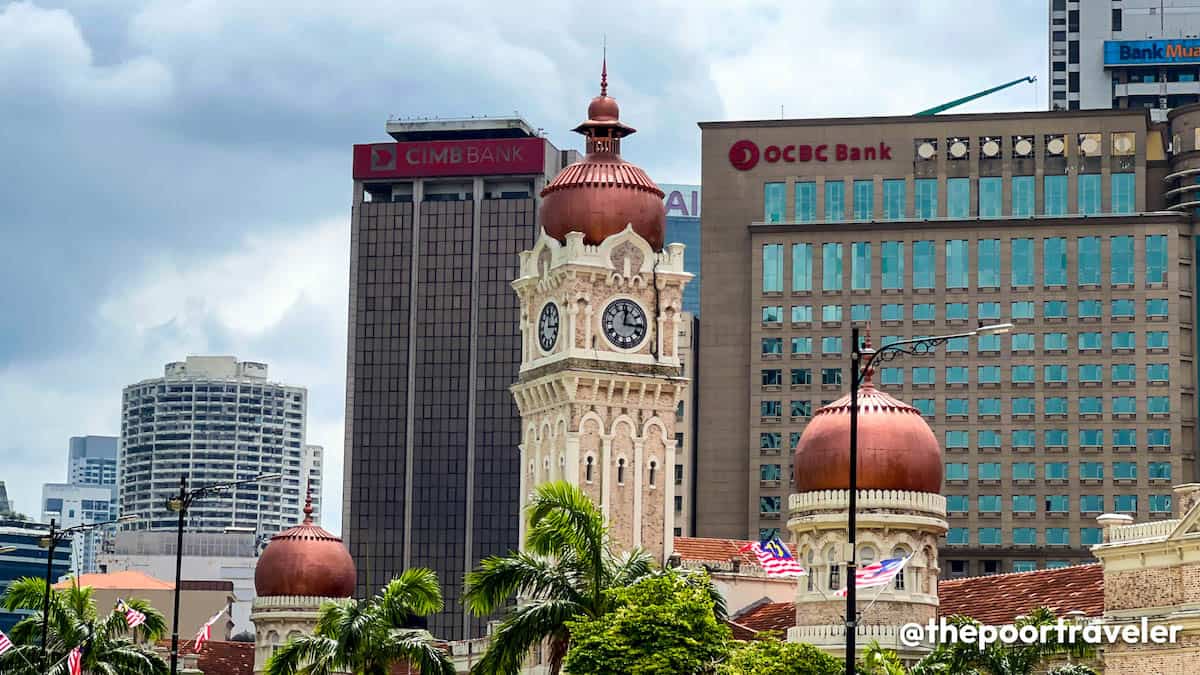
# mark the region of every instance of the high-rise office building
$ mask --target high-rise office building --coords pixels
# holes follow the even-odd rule
[[[460,602],[463,575],[485,557],[517,548],[520,420],[508,388],[516,379],[521,358],[518,301],[509,284],[517,275],[520,252],[529,248],[539,231],[536,216],[541,190],[578,153],[559,151],[522,118],[387,122],[392,141],[354,147],[343,525],[342,534],[358,567],[358,596],[372,593],[402,570],[416,566],[434,569],[442,583],[446,609],[429,619],[429,629],[441,639],[460,639],[483,635],[486,622],[468,617]]]
[[[668,241],[682,243],[691,254],[685,256],[686,271],[694,276],[684,289],[683,309],[694,317],[700,312],[701,263],[700,259],[701,221],[701,185],[660,184],[660,188],[664,191],[664,204],[666,211],[666,237]]]
[[[791,453],[814,410],[841,396],[850,385],[850,327],[870,327],[874,346],[905,338],[963,333],[983,324],[1014,323],[1011,334],[951,340],[931,354],[907,356],[879,364],[876,386],[910,402],[924,414],[945,448],[945,484],[950,526],[940,558],[945,575],[964,575],[1054,566],[1085,559],[1100,536],[1094,517],[1103,512],[1128,513],[1143,521],[1171,517],[1171,485],[1195,480],[1196,379],[1194,198],[1200,167],[1200,106],[1174,109],[1168,125],[1152,124],[1145,110],[1119,110],[703,123],[704,267],[700,341],[704,364],[699,382],[698,536],[744,538],[782,529],[789,516]]]
[[[1049,49],[1050,77],[1048,82],[1051,109],[1149,108],[1155,120],[1164,121],[1167,109],[1200,101],[1200,0],[1117,0],[1109,3],[1087,0],[1052,0],[1049,4]]]
[[[185,361],[166,364],[163,377],[144,380],[124,388],[118,462],[118,499],[120,515],[137,515],[141,519],[122,527],[131,530],[175,529],[176,516],[164,508],[164,500],[178,492],[181,476],[187,476],[191,487],[250,479],[260,474],[282,473],[280,481],[245,485],[196,501],[189,510],[189,532],[222,532],[229,528],[248,529],[267,536],[294,525],[304,499],[305,425],[307,406],[306,388],[268,381],[268,365],[227,356],[189,356]]]
[[[70,438],[68,459],[67,482],[76,485],[115,485],[117,470],[118,437],[89,435]]]
[[[0,554],[0,588],[7,589],[11,582],[24,577],[44,578],[47,572],[47,550],[39,545],[40,538],[47,534],[49,526],[22,521],[0,519],[0,547],[14,547],[15,550]],[[50,572],[52,581],[56,581],[69,572],[72,552],[70,546],[59,546],[55,550]],[[30,612],[8,612],[0,608],[0,631],[10,633],[13,626]]]
[[[115,518],[115,485],[78,485],[67,483],[48,483],[43,485],[41,503],[41,522],[48,523],[53,519],[59,529],[89,523],[104,522]],[[78,574],[97,572],[96,557],[107,534],[103,528],[73,535],[70,545],[72,552],[71,571]]]

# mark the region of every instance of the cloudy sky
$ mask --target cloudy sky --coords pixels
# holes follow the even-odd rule
[[[325,526],[339,532],[352,144],[384,140],[387,117],[521,113],[560,147],[582,147],[571,132],[596,90],[602,39],[607,34],[611,93],[640,133],[625,146],[627,156],[663,183],[691,183],[700,178],[698,120],[795,117],[908,113],[1028,74],[1046,73],[1046,2],[1002,0],[964,4],[961,0],[794,2],[746,0],[535,3],[459,0],[448,13],[438,3],[221,0],[89,0],[0,3],[0,386],[0,476],[19,510],[35,515],[42,482],[63,481],[69,436],[118,433],[122,386],[161,374],[162,364],[193,354],[221,353],[269,363],[272,379],[310,387],[309,441],[328,448]],[[964,107],[963,112],[1045,108],[1046,85],[1039,81]]]

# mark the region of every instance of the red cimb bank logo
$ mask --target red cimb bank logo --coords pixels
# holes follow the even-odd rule
[[[755,167],[759,161],[760,153],[758,146],[753,142],[749,140],[739,140],[732,145],[729,152],[729,160],[734,168],[741,171],[746,171]]]

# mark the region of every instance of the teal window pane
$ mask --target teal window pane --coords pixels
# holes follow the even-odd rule
[[[1001,340],[999,335],[983,335],[978,337],[978,347],[979,351],[984,352],[990,351],[995,352],[1000,350]]]
[[[822,385],[842,385],[842,370],[839,368],[822,368]]]
[[[1103,479],[1104,475],[1104,465],[1100,462],[1080,462],[1080,479]]]
[[[903,385],[904,381],[904,368],[882,368],[880,371],[880,380],[883,385]]]
[[[1046,528],[1046,544],[1051,545],[1069,545],[1069,530],[1066,528],[1059,528]],[[1061,511],[1066,511],[1065,506]]]
[[[966,528],[958,527],[948,528],[947,535],[947,544],[952,545],[965,545],[969,544],[969,530]]]
[[[1032,415],[1036,413],[1036,403],[1034,398],[1030,397],[1016,397],[1012,399],[1012,411],[1014,415]]]
[[[782,315],[783,307],[775,305],[777,306],[762,306],[762,323],[782,323]]]
[[[1111,178],[1111,212],[1118,214],[1128,214],[1135,212],[1135,173],[1112,173]]]
[[[761,381],[763,386],[778,386],[782,384],[782,373],[781,369],[763,369],[761,372]]]
[[[765,244],[763,247],[762,292],[781,292],[783,276],[783,244]]]
[[[762,432],[760,435],[760,449],[779,449],[783,440],[780,432]]]
[[[1087,215],[1097,214],[1101,212],[1101,174],[1079,174],[1078,179],[1078,212]]]
[[[980,545],[999,545],[1002,543],[1001,538],[1001,528],[991,527],[978,528],[979,540]]]
[[[968,480],[968,465],[965,463],[946,463],[946,480]]]
[[[1037,571],[1037,565],[1036,561],[1028,560],[1014,560],[1012,569],[1014,573]]]
[[[1035,367],[1031,365],[1016,365],[1012,367],[1012,374],[1011,378],[1014,383],[1032,383],[1035,379]]]
[[[1087,513],[1096,513],[1103,512],[1104,508],[1104,495],[1080,495],[1080,511]]]
[[[1069,478],[1069,464],[1066,462],[1049,462],[1045,464],[1046,472],[1046,478],[1052,480],[1063,480]]]
[[[906,186],[904,179],[885,179],[883,183],[883,219],[888,220],[897,220],[905,218]]]
[[[946,432],[946,448],[967,448],[969,444],[968,432],[959,430],[951,430]]]
[[[935,369],[931,367],[913,367],[913,384],[933,384],[936,382]]]
[[[969,318],[969,307],[968,303],[956,302],[954,303],[946,303],[946,320],[965,320]]]
[[[822,338],[822,354],[840,354],[842,351],[842,338],[837,336],[826,336]]]
[[[786,184],[782,182],[770,182],[764,184],[764,221],[768,223],[776,223],[783,222],[786,205]],[[800,185],[797,184],[797,191]]]
[[[762,417],[780,417],[782,412],[782,403],[777,400],[765,400],[760,402],[760,413]]]
[[[936,407],[934,399],[922,398],[920,399],[912,399],[912,405],[919,411],[922,416],[931,417],[936,414]]]
[[[1168,333],[1165,331],[1152,331],[1146,333],[1147,345],[1147,349],[1164,349],[1168,348]],[[1134,334],[1130,331],[1129,336],[1129,349],[1134,348],[1133,339]],[[1116,344],[1115,340],[1116,334],[1114,334],[1114,348],[1116,348]]]
[[[999,383],[1000,379],[1000,366],[978,366],[977,374],[979,383],[983,384],[984,383],[990,384],[995,383]]]
[[[855,220],[864,221],[873,219],[874,215],[874,205],[873,201],[874,193],[874,182],[870,180],[855,180],[853,183],[853,207]]]
[[[1117,396],[1112,398],[1112,412],[1116,415],[1128,415],[1136,413],[1136,398],[1132,396]]]
[[[1101,429],[1079,429],[1079,443],[1081,447],[1096,447],[1103,446],[1104,442],[1104,431]]]
[[[845,209],[845,185],[844,181],[827,181],[825,183],[825,221],[830,222],[839,222],[844,219]]]
[[[948,178],[947,183],[947,217],[952,218],[966,218],[970,217],[971,195],[971,184],[969,178]]]
[[[1102,303],[1098,300],[1081,300],[1078,304],[1078,316],[1081,318],[1100,318],[1102,315]]]
[[[965,352],[969,351],[969,339],[966,337],[958,337],[949,339],[946,344],[946,352]]]
[[[1146,283],[1165,283],[1167,272],[1167,237],[1163,235],[1150,235],[1145,238],[1146,250],[1145,254],[1146,262]]]
[[[1012,431],[1013,446],[1019,448],[1033,448],[1036,444],[1036,434],[1034,430],[1026,429],[1021,429]]]
[[[868,304],[856,304],[851,306],[851,320],[857,322],[868,322],[871,320],[872,306]]]
[[[1153,446],[1169,446],[1171,443],[1171,433],[1169,429],[1149,429],[1147,435],[1148,445]]]
[[[947,511],[959,513],[967,512],[968,508],[968,497],[964,495],[949,495],[946,497],[947,503]]]
[[[1048,495],[1046,498],[1046,512],[1057,513],[1067,512],[1069,509],[1069,497],[1066,495]],[[1046,477],[1050,478],[1049,473]]]
[[[948,398],[946,401],[946,414],[949,416],[966,416],[969,412],[969,403],[968,399],[962,398]]]
[[[812,385],[812,372],[810,368],[793,368],[790,373],[791,385]]]
[[[852,290],[871,290],[871,242],[853,242],[852,247]]]
[[[938,179],[915,179],[915,218],[932,219],[937,217],[938,205]]]
[[[1066,446],[1068,442],[1068,432],[1064,429],[1049,429],[1043,431],[1043,444],[1049,447],[1059,447]]]
[[[1045,414],[1048,416],[1055,416],[1053,415],[1065,416],[1068,411],[1068,400],[1064,397],[1048,397],[1044,400]]]
[[[977,285],[982,288],[994,288],[999,287],[1000,279],[1000,239],[980,239],[978,243],[978,274]]]
[[[1080,528],[1080,544],[1086,546],[1092,546],[1102,543],[1102,532],[1101,528],[1091,527]]]
[[[1110,237],[1110,284],[1134,284],[1134,240],[1132,236],[1123,235]]]
[[[918,303],[913,306],[913,321],[932,321],[936,320],[936,305],[932,303]]]
[[[1097,415],[1103,413],[1103,398],[1095,396],[1079,397],[1079,410],[1080,414],[1088,414]],[[1114,407],[1114,413],[1116,412]]]
[[[812,353],[812,337],[804,336],[806,337],[791,337],[791,353],[798,355]]]
[[[1149,495],[1149,508],[1152,513],[1168,513],[1172,511],[1171,500],[1171,496],[1164,494]]]
[[[1148,364],[1147,369],[1147,377],[1149,382],[1164,383],[1169,381],[1169,376],[1170,368],[1169,364]]]
[[[1043,304],[1043,316],[1046,318],[1067,318],[1067,305],[1066,301],[1045,301]]]
[[[1088,236],[1077,239],[1078,247],[1077,263],[1078,269],[1078,283],[1082,285],[1099,285],[1101,280],[1101,243],[1099,237]]]
[[[1133,513],[1137,511],[1137,495],[1114,495],[1114,507],[1117,512],[1128,512]]]
[[[1078,371],[1080,382],[1095,383],[1103,382],[1104,377],[1104,366],[1100,364],[1081,364]]]
[[[1147,412],[1151,414],[1165,414],[1170,412],[1170,406],[1169,397],[1165,396],[1152,396],[1147,398]]]
[[[1046,175],[1044,179],[1044,203],[1043,214],[1048,215],[1064,215],[1067,211],[1067,175]]]
[[[800,323],[811,322],[813,317],[813,309],[811,305],[793,305],[791,308],[791,323]]]
[[[813,245],[809,243],[792,244],[792,290],[797,292],[812,291],[813,265]]]
[[[1001,476],[1001,469],[999,463],[980,463],[978,466],[980,480],[999,480]]]
[[[903,289],[905,272],[904,259],[904,241],[884,241],[881,245],[881,266],[882,288],[887,289]]]
[[[1034,281],[1034,262],[1033,239],[1029,238],[1011,239],[1011,282],[1013,286],[1032,286]]]
[[[917,289],[931,289],[935,287],[936,267],[936,257],[935,242],[928,240],[921,240],[913,243],[914,264],[913,269],[913,286]]]
[[[1113,444],[1117,446],[1134,446],[1136,443],[1136,429],[1113,429]]]
[[[968,287],[969,263],[968,241],[964,240],[947,240],[946,245],[946,288],[964,288]]]
[[[1046,333],[1043,337],[1044,349],[1048,351],[1066,351],[1068,344],[1068,337],[1066,333]]]
[[[1172,467],[1170,462],[1150,462],[1148,465],[1148,474],[1151,479],[1159,479],[1170,480],[1172,477]]]
[[[816,222],[816,183],[808,181],[794,183],[795,221],[801,223]]]
[[[1166,317],[1168,314],[1168,299],[1148,299],[1146,302],[1146,311],[1147,317]]]
[[[881,306],[881,320],[886,321],[903,321],[904,317],[904,304],[888,303]]]
[[[1000,435],[998,431],[992,430],[982,430],[977,433],[977,446],[981,448],[998,448],[1000,445]]]
[[[1033,319],[1035,312],[1035,304],[1031,301],[1015,301],[1011,303],[1010,317],[1014,319]]]
[[[822,322],[840,322],[843,317],[843,306],[839,304],[827,304],[822,306]]]
[[[782,355],[782,338],[773,337],[771,338],[763,338],[761,343],[762,355]]]
[[[1017,217],[1029,217],[1034,215],[1035,197],[1035,176],[1013,176],[1012,181],[1012,216]]]
[[[1032,462],[1016,462],[1012,464],[1013,480],[1032,480],[1036,479],[1036,465]]]
[[[1135,302],[1131,299],[1116,299],[1112,301],[1111,309],[1113,317],[1133,317],[1135,314]]]
[[[1016,527],[1012,529],[1013,545],[1036,545],[1036,529],[1029,527]]]
[[[1135,364],[1114,364],[1112,367],[1112,382],[1131,382],[1135,380],[1136,376]]]
[[[843,248],[841,243],[826,243],[822,245],[823,261],[823,291],[834,291],[842,289],[843,281]]]
[[[1137,466],[1135,462],[1122,461],[1113,463],[1113,478],[1123,480],[1136,479],[1137,475]]]
[[[1001,411],[1001,402],[999,398],[981,398],[977,400],[977,409],[979,415],[991,415],[998,416]]]
[[[1043,279],[1045,285],[1065,285],[1067,281],[1067,255],[1065,238],[1059,237],[1043,238]]]
[[[999,177],[980,177],[979,182],[979,217],[984,218],[1000,218],[1003,214],[1003,179]]]
[[[1102,333],[1096,332],[1087,332],[1078,334],[1078,348],[1080,351],[1099,350],[1103,348],[1103,342]]]
[[[978,510],[981,512],[995,513],[1001,511],[1001,497],[998,495],[980,495],[978,498]]]

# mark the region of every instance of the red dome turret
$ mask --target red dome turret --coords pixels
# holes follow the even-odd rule
[[[301,524],[275,535],[260,557],[255,570],[255,582],[256,594],[261,597],[282,596],[300,596],[334,598],[350,598],[353,594],[356,582],[356,570],[353,560],[339,538],[313,523],[311,499],[309,494],[304,509],[305,518]]]
[[[941,493],[943,474],[942,451],[936,437],[917,409],[875,388],[868,372],[858,392],[858,465],[857,486],[858,490],[877,489]],[[794,479],[797,491],[846,490],[849,486],[849,443],[851,396],[847,394],[836,401],[819,409],[808,424],[795,448]]]
[[[643,170],[620,157],[620,139],[637,131],[620,121],[617,101],[607,95],[606,59],[602,70],[601,93],[588,104],[588,119],[573,130],[587,137],[585,158],[563,169],[541,193],[543,200],[540,210],[541,227],[551,236],[563,242],[568,232],[583,232],[586,244],[597,245],[609,236],[621,232],[629,225],[657,251],[663,248],[665,220],[664,194]]]

